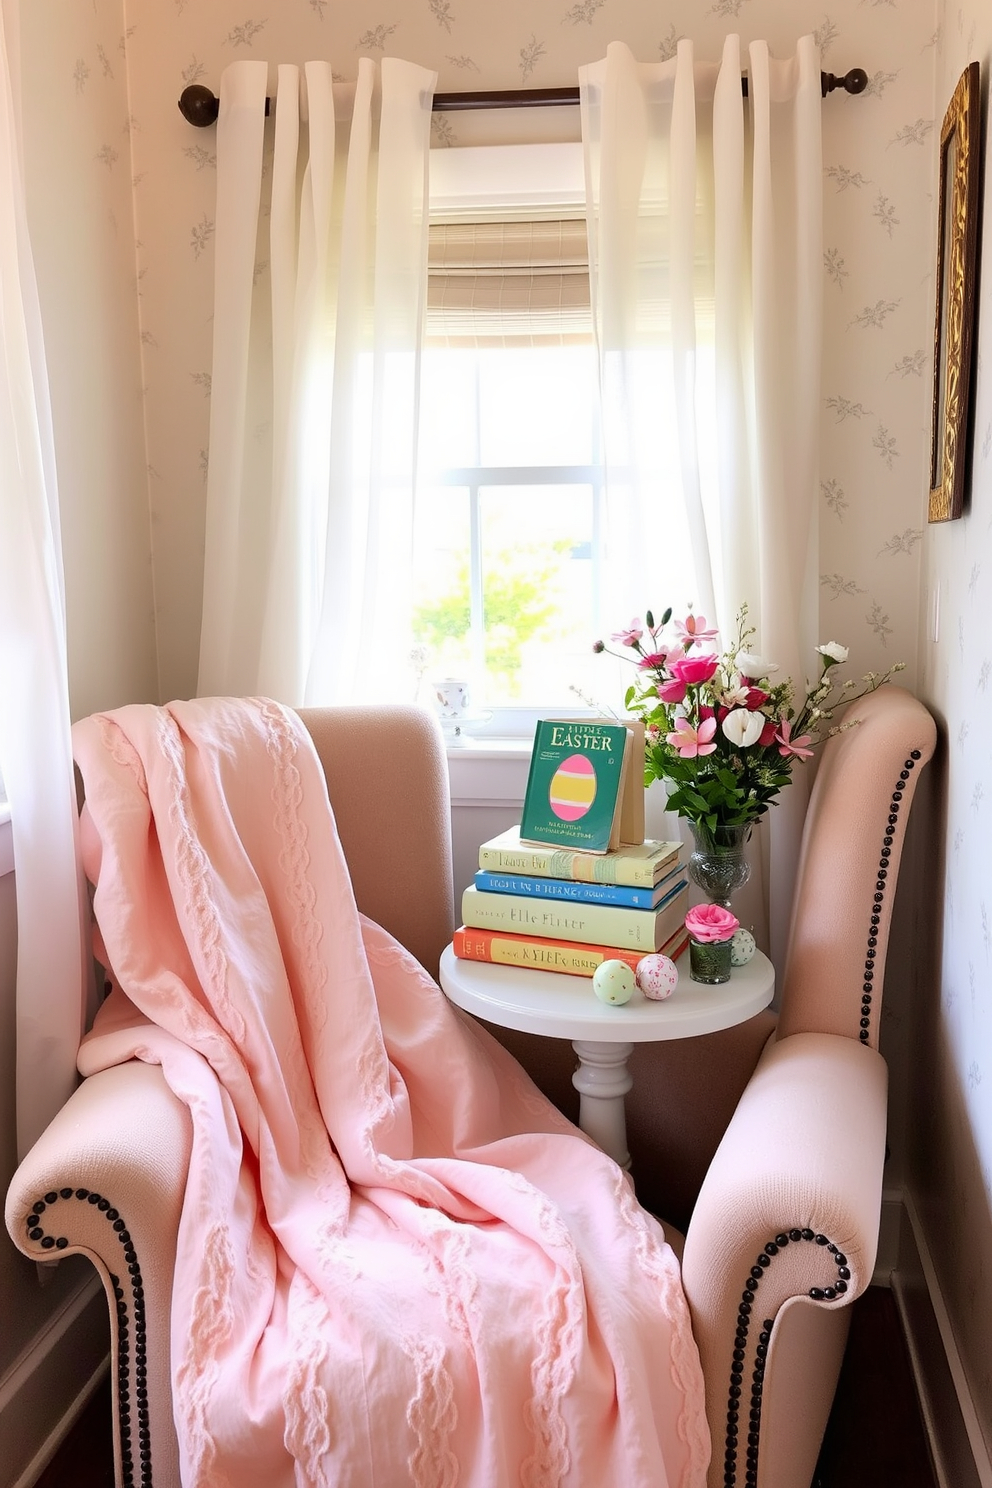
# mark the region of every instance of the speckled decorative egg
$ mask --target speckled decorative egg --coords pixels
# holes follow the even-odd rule
[[[549,789],[549,803],[551,811],[561,820],[569,822],[580,820],[590,809],[595,798],[597,787],[595,769],[587,756],[575,754],[562,761],[552,778]]]
[[[592,980],[594,993],[603,1003],[617,1006],[627,1003],[632,996],[636,986],[634,973],[626,963],[618,959],[607,959],[595,970]]]
[[[670,996],[677,986],[679,979],[678,968],[672,959],[660,953],[654,953],[644,957],[638,962],[635,974],[636,984],[647,998],[654,1000],[663,1000]]]
[[[731,940],[731,964],[736,967],[744,966],[752,959],[756,950],[756,942],[752,932],[740,926],[734,933]]]

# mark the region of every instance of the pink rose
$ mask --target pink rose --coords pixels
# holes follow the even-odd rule
[[[687,689],[685,681],[675,680],[664,683],[657,688],[658,697],[663,702],[669,704],[679,704],[685,699]]]
[[[669,673],[673,679],[691,685],[708,682],[715,674],[719,665],[719,657],[710,654],[700,655],[689,654],[677,659],[670,660]]]
[[[704,943],[718,942],[730,939],[739,925],[737,918],[729,911],[717,904],[705,903],[692,908],[685,916],[685,926],[693,940]]]

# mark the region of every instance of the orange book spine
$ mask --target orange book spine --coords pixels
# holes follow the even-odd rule
[[[477,929],[463,926],[455,931],[453,942],[454,954],[459,958],[590,977],[604,961],[618,958],[634,970],[645,953],[607,946],[599,946]],[[688,938],[683,929],[662,950],[674,960],[684,951]]]

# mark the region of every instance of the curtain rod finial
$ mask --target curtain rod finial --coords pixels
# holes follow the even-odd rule
[[[185,119],[196,127],[206,127],[216,122],[219,110],[219,101],[208,87],[198,84],[185,87],[178,102],[178,106]]]
[[[856,95],[865,91],[868,83],[868,74],[863,68],[853,68],[843,75],[838,75],[831,73],[821,73],[821,95],[825,97],[829,93],[837,89],[842,89],[849,94]]]

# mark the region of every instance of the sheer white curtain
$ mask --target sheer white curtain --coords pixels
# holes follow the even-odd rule
[[[72,1091],[89,981],[83,931],[83,902],[75,840],[76,814],[70,735],[63,581],[57,489],[42,331],[25,208],[15,90],[16,47],[8,57],[6,30],[12,12],[0,12],[0,678],[0,765],[11,809],[17,908],[17,1141],[22,1156]]]
[[[360,700],[389,694],[390,661],[407,642],[420,348],[426,290],[428,149],[435,74],[399,59],[361,60],[354,89],[334,87],[328,62],[279,66],[274,128],[265,129],[266,63],[236,62],[222,74],[219,121],[214,338],[204,586],[198,690],[201,695],[263,692],[290,704]]]
[[[822,294],[822,201],[820,61],[813,37],[801,38],[793,58],[773,60],[765,42],[752,43],[745,61],[738,37],[729,36],[719,63],[698,64],[690,41],[680,41],[676,58],[661,64],[639,64],[624,44],[612,44],[604,60],[580,71],[593,298],[601,365],[608,486],[608,559],[617,630],[638,610],[694,607],[718,622],[723,644],[730,644],[742,602],[758,632],[753,646],[801,684],[816,669],[816,511]],[[805,781],[799,771],[758,835],[770,853],[768,881],[772,951],[783,949],[795,857],[805,802]],[[741,73],[746,65],[750,96],[742,97]]]

